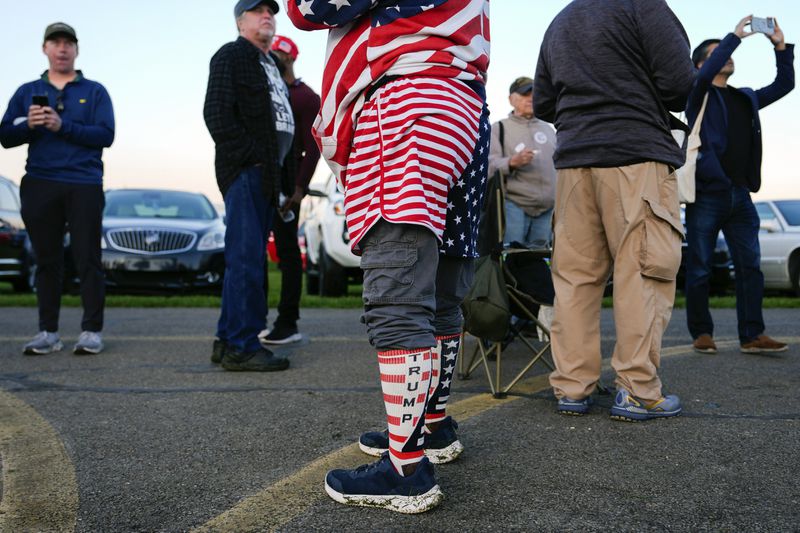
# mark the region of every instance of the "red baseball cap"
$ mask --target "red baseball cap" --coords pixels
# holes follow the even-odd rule
[[[274,35],[271,47],[272,51],[280,51],[290,56],[293,61],[297,58],[299,51],[295,43],[287,37],[279,35]]]

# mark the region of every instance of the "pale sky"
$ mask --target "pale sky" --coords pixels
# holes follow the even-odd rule
[[[116,116],[116,141],[104,154],[106,188],[139,187],[169,188],[203,192],[216,204],[221,201],[213,171],[213,144],[203,122],[202,111],[210,58],[221,45],[236,38],[232,0],[196,0],[190,3],[173,0],[106,1],[96,0],[40,0],[34,4],[17,0],[0,0],[0,72],[0,105],[3,113],[17,86],[37,78],[48,66],[41,47],[45,25],[60,20],[75,27],[80,43],[80,53],[76,65],[86,77],[101,82],[111,94]],[[493,123],[508,114],[507,87],[519,75],[533,76],[541,38],[553,17],[567,4],[567,0],[494,0],[491,4],[492,55],[487,89]],[[789,43],[800,40],[800,3],[795,0],[671,0],[667,1],[685,26],[693,47],[708,37],[721,37],[733,30],[739,20],[748,14],[777,17]],[[800,198],[800,180],[794,150],[800,150],[800,91],[796,91],[761,112],[764,137],[763,187],[757,198]],[[757,88],[771,83],[775,75],[773,47],[763,35],[755,35],[745,40],[734,55],[736,70],[730,84]],[[320,88],[326,37],[325,32],[302,32],[294,28],[282,12],[277,17],[278,32],[294,39],[300,51],[295,71],[316,91]],[[18,182],[24,174],[27,147],[0,151],[0,174]]]

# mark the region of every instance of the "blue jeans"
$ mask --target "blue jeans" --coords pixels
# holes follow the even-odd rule
[[[760,249],[758,236],[760,221],[747,188],[734,186],[731,191],[710,193],[698,192],[695,203],[687,205],[686,212],[687,239],[688,251],[686,265],[686,302],[688,327],[693,339],[702,334],[713,335],[713,324],[708,301],[713,256],[718,233],[722,230],[733,260],[735,272],[736,300],[739,338],[741,343],[751,342],[765,330],[762,311],[762,304],[764,280],[760,267]]]
[[[263,193],[261,167],[251,167],[241,172],[223,196],[226,210],[225,265],[220,318],[218,322],[217,337],[225,341],[233,350],[241,352],[253,352],[261,347],[257,337],[258,333],[264,329],[267,310],[263,289],[264,281],[264,265],[268,233],[274,209]]]
[[[525,247],[534,248],[547,246],[551,241],[552,230],[551,221],[553,210],[552,208],[535,217],[528,215],[516,204],[509,200],[505,200],[505,215],[506,225],[504,243],[509,244],[516,242]]]

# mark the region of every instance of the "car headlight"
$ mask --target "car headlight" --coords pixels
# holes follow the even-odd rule
[[[224,248],[224,242],[225,236],[224,232],[218,231],[212,231],[203,235],[197,246],[197,251],[204,251]]]
[[[100,246],[101,249],[107,249],[107,243],[105,237],[101,235]]]

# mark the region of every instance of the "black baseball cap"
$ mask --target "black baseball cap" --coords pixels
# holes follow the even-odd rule
[[[531,78],[522,76],[518,78],[513,81],[509,88],[509,94],[517,93],[523,95],[528,93],[532,91],[533,87],[533,81]]]
[[[272,11],[276,15],[279,11],[279,4],[274,0],[239,0],[234,7],[234,14],[235,18],[239,18],[244,12],[251,10],[261,4],[266,4]]]
[[[68,24],[61,22],[56,22],[47,26],[44,35],[44,41],[50,40],[59,35],[69,37],[73,42],[77,43],[78,41],[75,30]]]

